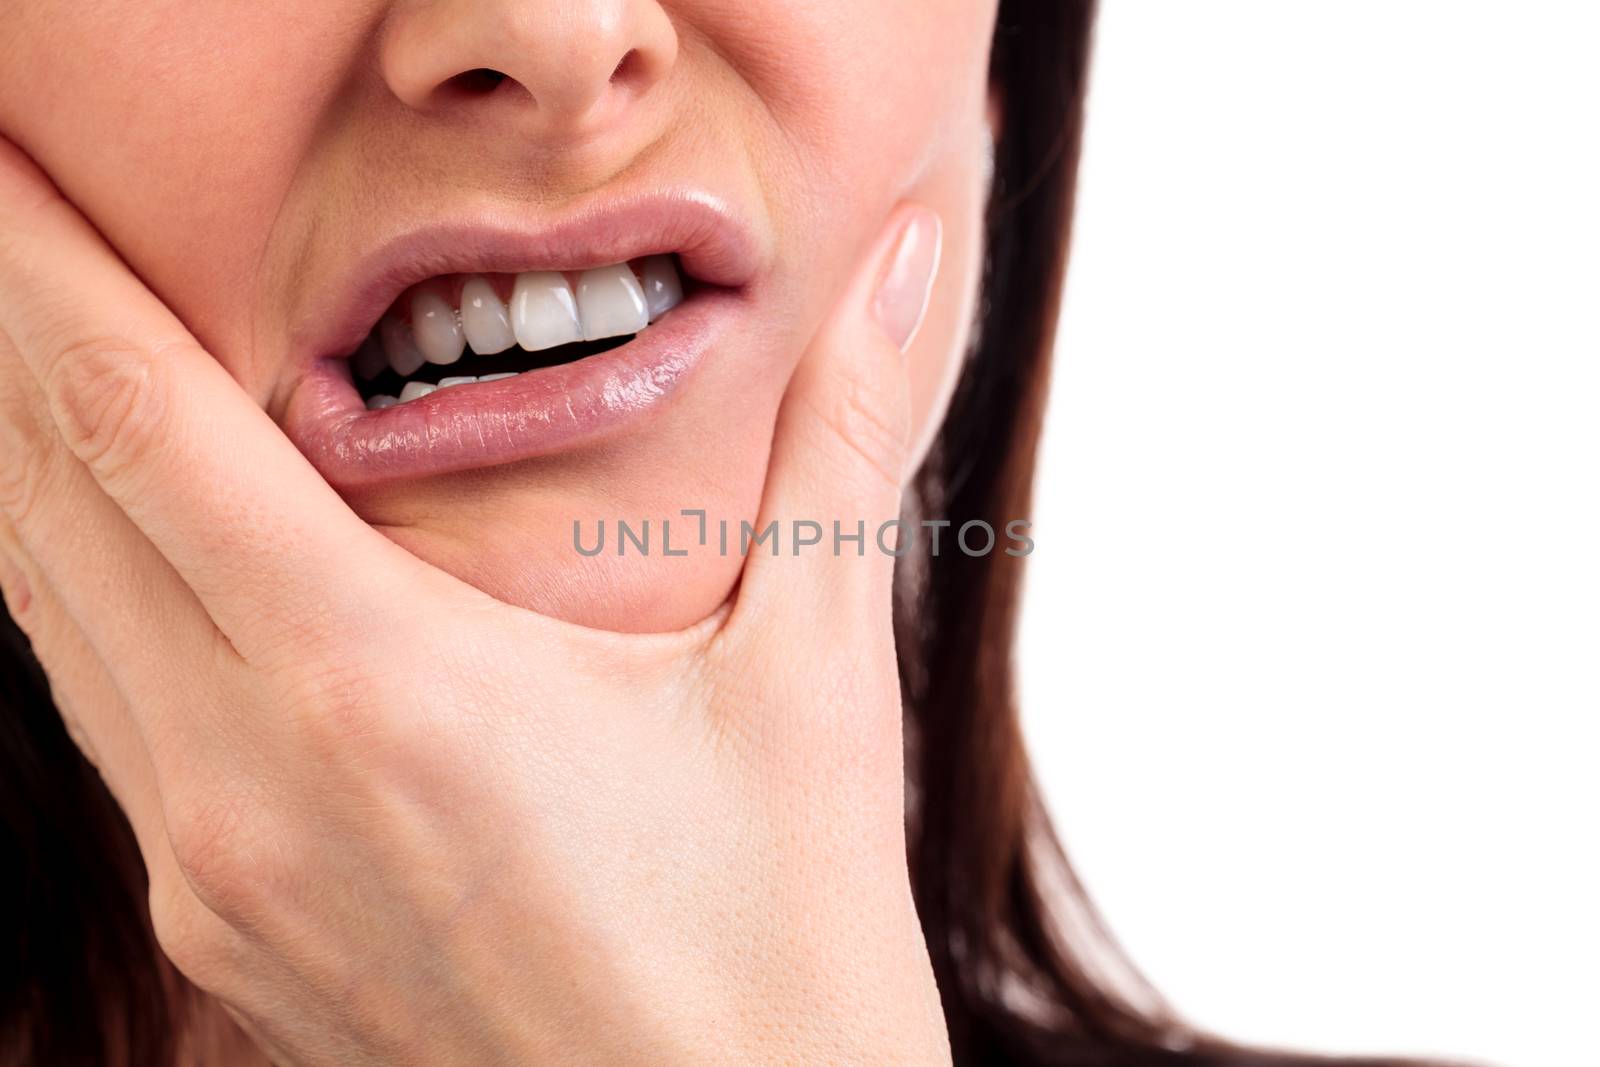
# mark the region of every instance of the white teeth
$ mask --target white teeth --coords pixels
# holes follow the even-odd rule
[[[412,332],[418,347],[428,362],[438,365],[449,365],[459,360],[464,351],[465,340],[456,311],[444,298],[430,289],[421,289],[414,294],[411,305]]]
[[[385,316],[379,323],[379,334],[389,366],[402,378],[415,372],[425,363],[425,357],[415,343],[411,330],[398,320]]]
[[[461,298],[461,322],[466,341],[476,354],[485,355],[501,352],[517,344],[506,308],[489,282],[481,276],[474,276],[465,282]]]
[[[381,341],[374,335],[369,335],[366,340],[351,358],[353,372],[362,380],[371,380],[388,367],[388,361]]]
[[[511,305],[511,319],[516,341],[525,350],[538,351],[582,340],[583,336],[574,295],[564,276],[558,272],[528,272],[517,275]]]
[[[638,276],[626,262],[581,272],[575,287],[558,271],[532,271],[517,275],[509,308],[502,302],[487,278],[473,274],[463,283],[460,312],[451,306],[435,284],[416,289],[411,295],[409,325],[387,314],[379,322],[376,332],[351,356],[352,370],[359,379],[370,382],[388,367],[403,379],[412,376],[426,363],[448,365],[459,362],[469,344],[475,354],[492,355],[518,345],[531,353],[573,343],[637,334],[684,301],[684,287],[673,256],[657,255],[643,259]],[[398,398],[379,394],[367,402],[373,411],[413,400],[436,390],[479,381],[492,382],[518,376],[511,372],[474,377],[445,377],[437,386],[408,381]]]
[[[644,294],[638,279],[625,263],[584,271],[580,277],[577,292],[577,303],[584,339],[589,341],[638,333],[648,325],[649,317]]]
[[[642,268],[642,288],[645,295],[649,317],[652,322],[681,303],[683,299],[683,285],[671,255],[655,255],[644,260]]]

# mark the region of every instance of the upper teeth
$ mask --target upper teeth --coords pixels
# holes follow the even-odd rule
[[[526,350],[536,351],[582,340],[582,331],[573,293],[564,276],[556,272],[528,272],[518,276],[515,283],[511,307],[512,327],[518,344]]]
[[[420,287],[410,296],[410,325],[386,314],[374,334],[352,357],[353,371],[366,381],[390,368],[403,378],[413,374],[426,362],[438,365],[455,364],[469,347],[479,355],[495,354],[515,345],[532,352],[572,343],[635,334],[683,301],[683,285],[670,255],[656,255],[643,260],[637,275],[628,264],[616,264],[581,272],[575,291],[561,272],[531,271],[516,276],[509,307],[483,275],[470,276],[462,285],[459,309],[453,308],[435,287]],[[401,401],[428,394],[408,385]]]
[[[469,279],[464,285],[461,298],[460,319],[466,342],[477,354],[493,354],[511,347],[516,343],[507,309],[487,280],[478,275]]]

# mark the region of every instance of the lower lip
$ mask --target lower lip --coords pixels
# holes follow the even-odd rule
[[[340,491],[509,463],[576,449],[638,424],[666,406],[726,329],[735,297],[730,291],[702,290],[623,346],[572,363],[526,372],[508,380],[451,387],[380,411],[368,411],[351,379],[348,360],[320,359],[290,395],[284,418],[285,432],[331,485]]]

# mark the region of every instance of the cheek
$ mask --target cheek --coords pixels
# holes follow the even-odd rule
[[[913,199],[936,209],[946,225],[942,264],[924,325],[908,356],[912,380],[915,455],[920,458],[931,442],[955,384],[970,335],[982,265],[984,215],[988,193],[988,44],[992,37],[996,4],[982,0],[893,0],[867,5],[826,0],[803,4],[756,1],[764,32],[740,48],[732,29],[723,39],[730,60],[767,105],[777,129],[768,142],[783,146],[782,155],[767,159],[769,204],[783,238],[785,284],[803,321],[814,326],[827,311],[851,269],[899,201]]]
[[[348,5],[292,0],[263,4],[198,4],[190,0],[141,0],[119,4],[22,2],[15,13],[8,4],[0,66],[0,128],[37,160],[151,288],[241,380],[263,396],[272,366],[252,366],[256,275],[275,217],[312,137],[314,119],[339,69],[337,61],[305,43],[316,40],[329,50],[360,41],[333,20],[349,20]]]

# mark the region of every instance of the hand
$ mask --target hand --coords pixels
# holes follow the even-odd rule
[[[899,689],[890,620],[891,558],[875,551],[750,557],[733,603],[689,632],[638,637],[587,630],[508,606],[421,562],[363,523],[26,158],[0,140],[0,580],[11,612],[33,641],[69,725],[129,816],[151,875],[151,910],[160,944],[189,979],[222,1000],[272,1056],[289,1063],[947,1063],[941,1008],[910,896],[906,864]],[[937,218],[909,205],[896,213],[801,363],[781,411],[761,520],[865,519],[869,531],[897,514],[910,402],[901,350],[920,318],[937,257]]]

